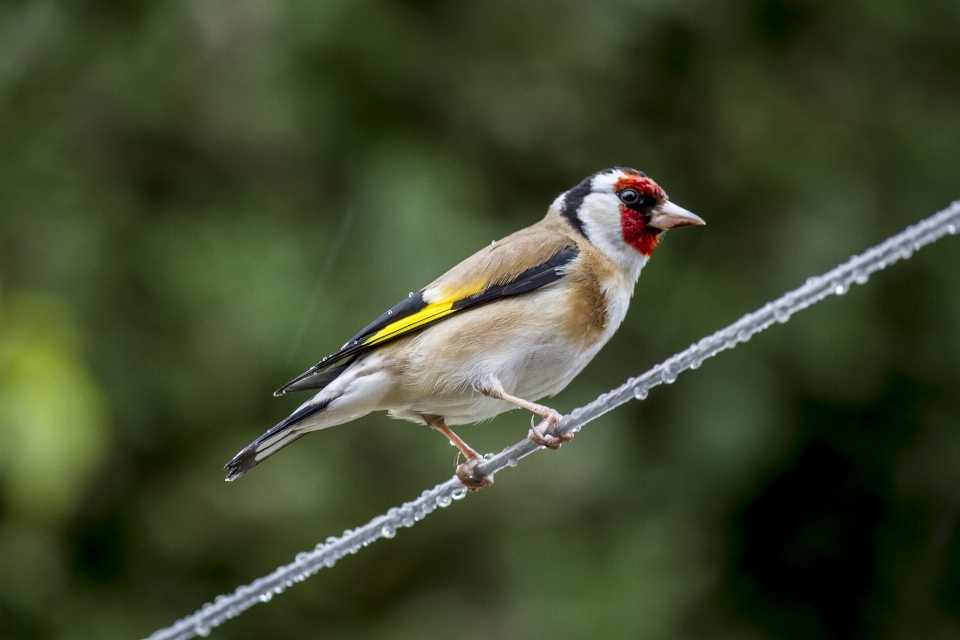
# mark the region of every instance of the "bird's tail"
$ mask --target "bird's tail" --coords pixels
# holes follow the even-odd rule
[[[232,481],[239,477],[268,457],[306,434],[306,431],[296,430],[295,426],[323,411],[332,401],[328,399],[319,402],[303,405],[288,417],[266,432],[253,442],[242,450],[229,462],[224,467],[228,472],[225,481]]]

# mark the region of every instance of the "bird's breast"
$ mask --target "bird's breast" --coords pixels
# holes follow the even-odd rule
[[[453,316],[393,344],[389,348],[397,375],[398,385],[385,407],[400,418],[427,412],[442,416],[452,425],[487,419],[512,408],[510,404],[489,398],[475,391],[474,384],[489,376],[497,377],[507,392],[532,401],[557,394],[586,366],[613,334],[624,318],[632,289],[614,278],[568,277],[557,283],[528,294],[505,299]]]

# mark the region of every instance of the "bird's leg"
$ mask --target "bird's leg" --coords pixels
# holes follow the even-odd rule
[[[471,491],[476,491],[495,482],[492,475],[480,475],[477,471],[477,466],[484,458],[468,445],[447,426],[442,417],[428,414],[422,416],[426,423],[446,436],[459,451],[455,460],[456,469],[455,473],[460,481]],[[467,458],[467,462],[460,464],[456,464],[459,459],[460,452]]]
[[[492,378],[488,378],[475,386],[476,390],[485,395],[505,401],[525,409],[542,417],[542,422],[535,426],[531,424],[531,428],[527,435],[529,439],[540,446],[558,450],[563,443],[573,439],[573,434],[557,432],[554,425],[562,419],[562,414],[552,408],[522,399],[505,392],[499,380]]]

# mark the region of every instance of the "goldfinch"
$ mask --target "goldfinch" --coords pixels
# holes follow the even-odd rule
[[[391,417],[427,424],[445,435],[467,459],[455,469],[460,480],[473,491],[493,482],[475,470],[482,457],[455,434],[449,426],[482,421],[519,406],[543,418],[529,433],[530,440],[554,449],[571,436],[560,436],[553,427],[562,414],[535,401],[559,393],[592,359],[623,322],[638,276],[666,229],[705,223],[700,217],[670,202],[662,188],[640,171],[619,167],[595,173],[555,199],[543,220],[481,249],[433,282],[384,313],[341,348],[275,392],[276,397],[294,391],[317,390],[316,394],[289,416],[242,450],[226,466],[229,482],[309,432],[352,421],[371,412],[385,409]]]

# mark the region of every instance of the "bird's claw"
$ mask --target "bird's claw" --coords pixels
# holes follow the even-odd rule
[[[474,492],[479,490],[494,483],[493,475],[480,475],[477,471],[478,464],[483,461],[483,457],[479,457],[469,458],[465,463],[457,464],[455,473],[460,482],[469,490]]]
[[[528,434],[528,438],[537,445],[555,450],[560,448],[563,442],[567,442],[573,439],[573,433],[558,433],[554,425],[562,419],[562,415],[558,412],[554,410],[549,410],[551,411],[538,425],[534,426],[532,417],[531,419],[531,428]]]

